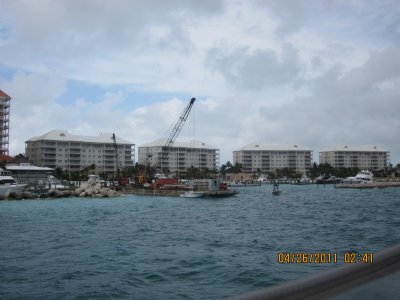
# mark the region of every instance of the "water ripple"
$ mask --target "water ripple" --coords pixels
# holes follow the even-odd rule
[[[329,268],[335,265],[304,265],[278,264],[277,259],[278,252],[333,252],[342,253],[346,251],[373,252],[399,242],[400,189],[370,190],[336,190],[331,187],[301,186],[282,185],[284,192],[280,197],[272,197],[269,186],[241,188],[241,193],[232,198],[224,199],[191,199],[132,196],[111,200],[103,199],[69,199],[26,201],[0,201],[0,299],[108,299],[112,298],[129,299],[208,299],[223,298],[259,288],[271,286]]]

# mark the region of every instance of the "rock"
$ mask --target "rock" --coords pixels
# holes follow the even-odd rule
[[[83,192],[84,192],[84,189],[81,187],[77,188],[75,190],[75,195],[78,196]]]
[[[23,200],[23,196],[22,192],[12,191],[7,191],[5,195],[7,199]]]
[[[110,189],[108,188],[101,188],[100,192],[103,196],[107,196],[107,194]]]
[[[58,191],[54,189],[51,189],[47,192],[47,196],[50,197],[56,197],[58,192]]]
[[[22,194],[24,199],[33,199],[35,198],[35,194],[31,192],[27,191],[23,191]]]

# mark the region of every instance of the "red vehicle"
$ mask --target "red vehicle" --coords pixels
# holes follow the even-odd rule
[[[120,180],[119,178],[118,184],[121,185],[126,185],[130,183],[129,178],[121,178]]]
[[[177,178],[169,177],[165,178],[157,178],[155,182],[153,184],[152,182],[151,188],[153,189],[157,189],[164,185],[175,184],[177,184],[178,181]]]

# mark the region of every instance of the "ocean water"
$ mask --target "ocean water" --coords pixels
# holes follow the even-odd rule
[[[200,199],[128,195],[116,199],[72,198],[44,200],[0,201],[0,299],[220,299],[271,286],[317,273],[343,264],[342,257],[345,252],[375,252],[400,242],[400,188],[362,190],[336,189],[332,187],[281,185],[283,192],[280,196],[273,196],[271,184],[237,189],[240,193],[230,198],[218,199]],[[277,261],[279,252],[325,252],[338,254],[338,263],[314,264],[282,264]],[[377,294],[372,297],[392,299],[396,289],[389,281],[385,289],[387,294]]]

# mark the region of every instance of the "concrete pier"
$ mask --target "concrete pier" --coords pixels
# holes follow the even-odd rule
[[[398,182],[380,182],[360,183],[344,183],[334,184],[335,188],[344,188],[363,189],[380,188],[399,187],[400,187],[400,182],[396,181]]]

